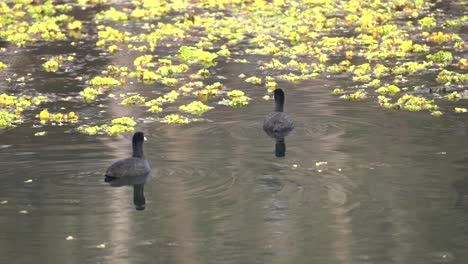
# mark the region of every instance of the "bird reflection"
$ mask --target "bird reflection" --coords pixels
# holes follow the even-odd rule
[[[107,169],[104,181],[108,183],[113,187],[118,187],[132,185],[134,186],[134,203],[137,210],[144,210],[145,208],[146,200],[144,194],[144,185],[150,173],[151,169],[147,160],[144,158],[143,149],[144,134],[141,132],[136,132],[134,135],[132,140],[133,154],[131,158],[119,160],[115,162]]]
[[[275,107],[275,111],[266,115],[264,119],[263,130],[271,137],[276,139],[275,150],[275,157],[284,157],[286,152],[285,137],[294,129],[294,125],[293,121],[289,116],[289,115],[283,112],[284,108],[285,96],[283,90],[278,88],[274,90]]]
[[[457,207],[461,207],[463,206],[464,198],[465,195],[468,195],[468,177],[464,177],[464,178],[453,182],[452,185],[456,192],[456,197],[454,206]]]

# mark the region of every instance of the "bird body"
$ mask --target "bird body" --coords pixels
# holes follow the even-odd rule
[[[271,137],[276,139],[275,150],[275,155],[278,157],[284,157],[286,150],[285,137],[294,129],[294,125],[293,121],[289,116],[289,115],[283,112],[285,99],[284,92],[280,88],[274,90],[275,106],[275,111],[270,113],[265,116],[263,126],[263,130]]]
[[[294,124],[292,120],[289,116],[289,115],[283,112],[271,112],[265,116],[264,121],[263,129],[269,136],[275,138],[279,138],[287,136],[294,128]]]
[[[151,172],[150,166],[143,153],[143,148],[144,134],[141,132],[136,132],[132,139],[132,144],[133,152],[132,157],[116,161],[106,170],[105,177],[105,182],[107,182],[113,187],[118,187],[126,185],[134,185],[134,202],[137,210],[144,210],[146,201],[144,194],[144,185]]]
[[[270,136],[277,139],[286,137],[294,128],[294,124],[293,121],[288,114],[283,112],[285,99],[284,96],[284,92],[280,88],[274,90],[275,106],[275,111],[270,113],[265,116],[264,121],[263,128],[266,133]]]
[[[145,182],[151,171],[151,169],[147,160],[142,158],[135,157],[132,157],[120,160],[113,163],[107,170],[105,174],[106,178],[108,179],[107,182],[110,182],[111,186],[118,186],[140,184]]]

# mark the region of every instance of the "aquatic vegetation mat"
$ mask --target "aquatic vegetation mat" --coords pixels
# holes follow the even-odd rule
[[[150,117],[164,124],[181,124],[206,120],[201,117],[224,107],[223,111],[233,111],[265,100],[250,100],[259,94],[267,101],[276,87],[290,89],[312,79],[333,80],[337,87],[326,88],[344,104],[358,103],[377,104],[387,110],[425,111],[440,117],[444,112],[459,114],[466,112],[464,108],[449,103],[467,99],[468,63],[466,58],[468,17],[466,13],[468,5],[463,2],[392,0],[387,1],[299,0],[294,1],[234,0],[166,1],[138,0],[120,4],[105,0],[71,0],[58,3],[53,1],[12,0],[0,2],[0,90],[5,93],[0,96],[0,129],[13,128],[22,121],[33,126],[37,119],[43,125],[69,126],[88,135],[116,135],[133,131],[141,118]],[[46,98],[35,87],[34,76],[39,70],[51,83],[74,76],[74,86],[52,93]],[[26,67],[14,58],[25,55],[39,57]],[[60,102],[70,102],[74,111],[59,108]],[[34,55],[36,48],[48,49],[47,55]],[[136,111],[144,116],[124,117]],[[144,111],[114,110],[119,107]],[[447,101],[443,108],[436,105],[440,101]],[[224,72],[225,68],[236,68],[235,72]],[[47,108],[38,106],[47,101]],[[85,64],[96,69],[87,70]]]

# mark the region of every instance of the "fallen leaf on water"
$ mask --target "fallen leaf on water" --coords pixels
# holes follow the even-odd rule
[[[328,162],[324,161],[318,161],[320,162],[316,162],[315,165],[316,167],[320,167],[319,166],[328,164]]]
[[[106,248],[106,244],[104,243],[100,244],[95,247],[98,248],[102,249]]]

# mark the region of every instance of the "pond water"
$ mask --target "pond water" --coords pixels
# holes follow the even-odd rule
[[[0,262],[21,263],[213,263],[460,263],[467,258],[468,204],[455,207],[456,193],[451,184],[467,177],[464,168],[468,153],[464,145],[468,130],[466,117],[435,119],[428,115],[375,109],[367,103],[351,104],[337,100],[322,88],[327,82],[311,81],[287,88],[286,109],[295,120],[296,128],[286,139],[287,151],[285,159],[274,156],[274,141],[262,131],[262,117],[273,108],[270,103],[253,103],[237,111],[219,110],[207,113],[206,118],[213,121],[183,126],[170,126],[153,123],[143,125],[139,128],[146,133],[145,152],[154,170],[153,177],[145,186],[147,203],[145,211],[136,211],[132,203],[132,188],[110,188],[103,181],[103,172],[113,160],[130,155],[130,135],[115,139],[89,137],[57,129],[48,132],[54,136],[34,137],[21,129],[3,131],[0,140],[0,190],[0,200],[9,202],[0,205]],[[65,241],[67,236],[73,236],[75,240]],[[316,166],[320,161],[329,163]]]
[[[105,169],[114,161],[131,155],[131,134],[115,137],[82,135],[70,127],[48,126],[46,137],[35,137],[31,119],[14,129],[0,131],[0,263],[321,263],[327,264],[368,263],[464,263],[468,256],[468,199],[463,199],[468,190],[468,176],[465,170],[468,153],[465,143],[468,131],[468,116],[449,113],[440,118],[420,113],[384,109],[369,101],[350,103],[330,94],[332,87],[347,85],[348,80],[319,79],[293,84],[279,83],[286,92],[286,110],[295,121],[295,128],[286,139],[287,150],[284,158],[275,157],[275,142],[262,131],[263,117],[274,108],[272,101],[263,101],[264,89],[249,88],[250,104],[240,109],[220,107],[206,113],[202,122],[173,126],[140,118],[137,129],[148,137],[144,144],[145,154],[153,169],[152,176],[145,185],[146,210],[135,211],[132,187],[112,188],[103,182]],[[32,46],[15,55],[13,70],[21,76],[32,71],[35,91],[70,99],[47,103],[45,107],[63,108],[102,120],[124,115],[139,117],[148,116],[144,109],[119,106],[112,100],[105,99],[91,107],[78,103],[77,93],[85,87],[76,77],[97,74],[111,61],[126,59],[100,56],[92,41],[73,47],[62,43]],[[59,48],[62,53],[76,52],[78,60],[73,71],[59,76],[25,67],[40,64],[42,55],[55,54]],[[215,70],[232,87],[247,87],[243,79],[235,78],[242,72],[256,71],[257,64],[221,64]],[[128,85],[122,91],[152,94],[152,87],[147,85]]]

